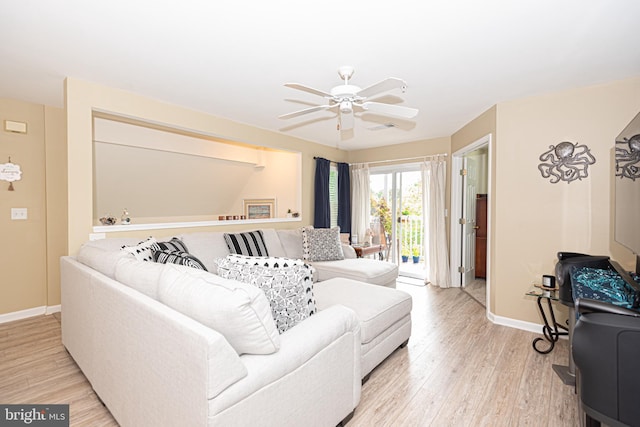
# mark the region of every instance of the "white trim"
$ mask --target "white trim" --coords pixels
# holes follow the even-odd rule
[[[56,305],[54,306],[41,306],[9,313],[0,314],[0,324],[42,315],[49,315],[61,311],[61,305]]]
[[[543,335],[542,330],[543,325],[505,317],[495,315],[489,312],[487,314],[487,319],[495,324],[509,327],[526,331],[531,332],[538,334]],[[568,339],[568,336],[560,336],[561,339]]]
[[[0,323],[5,323],[23,319],[37,316],[46,314],[46,306],[40,306],[42,307],[37,307],[18,311],[4,314],[0,314]]]
[[[280,223],[287,222],[301,222],[301,216],[296,218],[280,218],[244,220],[207,221],[185,222],[159,223],[138,224],[101,226],[93,226],[93,233],[102,233],[115,232],[148,230],[181,228],[222,226],[240,224]]]
[[[452,287],[461,287],[461,278],[457,268],[462,265],[461,242],[461,228],[457,226],[457,219],[461,210],[461,194],[459,193],[462,183],[462,179],[459,171],[462,165],[464,155],[476,150],[484,146],[488,146],[487,163],[487,193],[488,197],[487,212],[487,232],[488,240],[487,244],[486,289],[486,299],[485,304],[487,317],[494,315],[490,312],[491,268],[491,243],[493,239],[492,232],[492,186],[492,172],[493,166],[492,161],[493,141],[492,134],[488,134],[452,154],[451,177],[451,203],[450,226],[450,255],[451,279]]]
[[[54,313],[61,312],[61,305],[59,304],[60,305],[51,306],[47,306],[45,312],[46,315],[49,315]]]
[[[487,193],[489,199],[487,217],[487,235],[491,237],[491,188],[492,182],[491,178],[492,164],[492,135],[488,134],[452,154],[451,175],[450,244],[450,263],[452,283],[452,287],[461,287],[461,281],[460,274],[457,268],[462,265],[461,243],[461,230],[457,223],[461,209],[461,193],[459,193],[462,183],[462,178],[459,172],[462,168],[463,162],[463,157],[467,154],[480,148],[486,145],[488,148],[488,159],[487,172],[488,176]],[[487,249],[487,280],[489,277],[490,255],[489,246]]]

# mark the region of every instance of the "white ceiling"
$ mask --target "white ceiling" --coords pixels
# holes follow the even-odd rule
[[[0,0],[0,96],[63,107],[63,79],[69,76],[125,90],[263,128],[344,149],[358,149],[450,135],[497,102],[640,75],[640,1],[634,0],[421,0],[324,0],[316,3],[297,0],[248,1],[80,0]],[[356,67],[352,83],[364,88],[387,77],[400,77],[408,83],[407,93],[389,92],[385,100],[420,109],[417,118],[408,122],[371,116],[358,119],[351,138],[341,138],[333,113],[323,112],[287,120],[277,119],[279,115],[321,103],[323,98],[282,86],[286,82],[297,82],[325,91],[341,83],[336,70],[344,64]],[[368,129],[392,121],[399,127],[380,130]]]

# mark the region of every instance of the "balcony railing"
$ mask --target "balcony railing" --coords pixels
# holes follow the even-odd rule
[[[422,217],[417,215],[402,215],[397,225],[398,240],[400,253],[402,255],[406,255],[410,258],[413,256],[419,256],[421,259],[424,255],[423,238],[424,231]]]

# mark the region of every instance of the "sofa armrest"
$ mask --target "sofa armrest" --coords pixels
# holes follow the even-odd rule
[[[121,425],[206,425],[209,413],[208,400],[219,393],[248,374],[235,351],[221,334],[118,282],[68,257],[63,257],[61,261],[62,341],[97,393]]]
[[[231,386],[212,401],[212,411],[220,425],[261,425],[262,410],[270,413],[270,418],[287,420],[286,425],[305,425],[312,419],[316,425],[335,425],[352,411],[359,402],[361,389],[361,349],[360,324],[354,312],[344,306],[334,305],[313,315],[281,335],[281,346],[278,352],[268,355],[244,355],[240,357],[249,372],[247,376]],[[287,396],[286,405],[282,401],[282,396]]]
[[[344,244],[342,244],[342,247],[345,259],[353,259],[357,258],[357,255],[354,248],[350,245]]]

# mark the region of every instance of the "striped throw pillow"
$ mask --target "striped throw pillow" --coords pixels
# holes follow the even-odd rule
[[[187,248],[183,241],[175,237],[174,237],[169,241],[156,242],[159,248],[158,250],[180,251],[181,252],[189,253]]]
[[[256,230],[256,231],[237,233],[224,233],[224,238],[229,249],[230,253],[248,256],[267,256],[269,255],[265,244],[263,234],[261,230]]]

